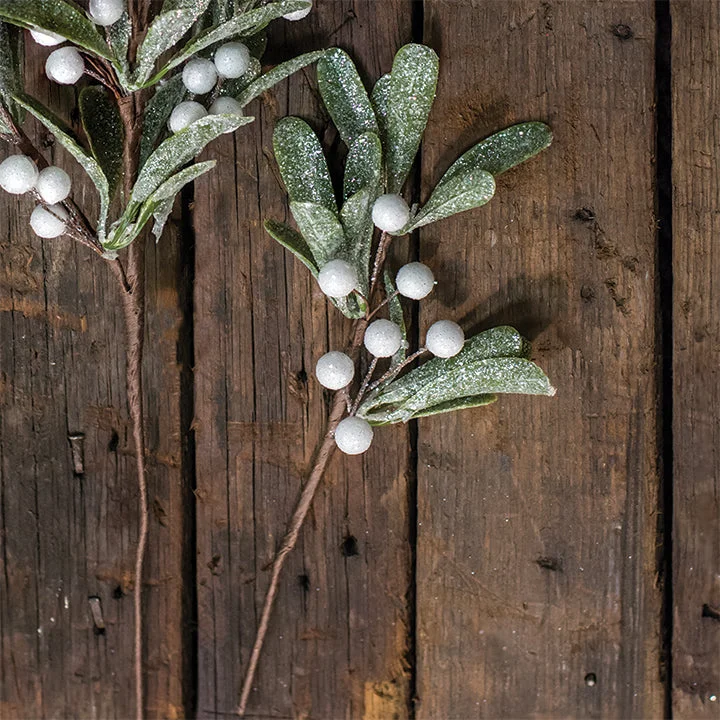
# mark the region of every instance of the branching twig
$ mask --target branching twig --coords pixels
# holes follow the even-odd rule
[[[348,414],[353,417],[356,414],[361,401],[364,396],[377,365],[378,361],[378,357],[374,357],[360,387],[355,399]]]

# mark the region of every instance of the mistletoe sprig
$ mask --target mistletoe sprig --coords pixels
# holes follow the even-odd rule
[[[529,359],[531,346],[513,327],[498,327],[466,339],[462,328],[450,319],[439,320],[427,330],[424,346],[409,355],[401,296],[417,302],[427,296],[437,283],[430,268],[419,262],[407,263],[395,275],[384,267],[391,240],[449,216],[485,205],[495,194],[495,177],[539,153],[551,144],[552,132],[543,122],[516,124],[476,144],[449,167],[422,207],[410,207],[401,194],[419,148],[436,91],[439,59],[429,47],[410,43],[396,53],[391,72],[379,79],[369,95],[350,57],[340,49],[329,50],[317,63],[319,89],[326,108],[348,149],[340,204],[337,200],[323,150],[314,132],[302,119],[291,117],[279,121],[274,134],[274,151],[290,200],[290,209],[298,229],[272,219],[265,222],[268,233],[292,253],[312,272],[321,290],[344,315],[356,321],[347,351],[332,350],[317,361],[314,374],[322,386],[335,391],[325,432],[285,536],[273,562],[270,583],[241,692],[239,715],[245,712],[286,557],[294,547],[334,447],[350,455],[363,454],[371,445],[375,426],[490,404],[501,393],[555,395],[555,390],[541,369]],[[367,372],[360,381],[358,372],[363,347],[370,357]],[[435,357],[403,374],[417,360],[429,354]],[[385,310],[389,318],[375,318]]]

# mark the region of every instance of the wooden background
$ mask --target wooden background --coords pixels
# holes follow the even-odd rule
[[[661,718],[720,717],[720,245],[720,2],[687,0],[616,2],[513,0],[320,0],[307,21],[275,26],[266,60],[271,64],[306,50],[338,45],[350,51],[369,82],[389,70],[395,50],[412,39],[432,45],[442,59],[438,95],[411,190],[413,199],[423,198],[453,158],[478,139],[517,121],[539,119],[553,126],[556,143],[540,157],[503,177],[491,205],[433,225],[395,247],[395,258],[420,257],[442,281],[415,320],[415,335],[438,317],[459,318],[467,331],[509,321],[534,340],[534,356],[560,390],[554,399],[507,397],[490,407],[383,429],[364,458],[334,458],[299,546],[289,562],[248,713],[255,718]],[[147,716],[157,718],[232,716],[267,582],[267,567],[298,493],[325,411],[325,398],[311,376],[315,360],[348,331],[303,269],[263,232],[264,217],[287,218],[287,206],[271,151],[272,126],[287,113],[307,117],[333,152],[340,141],[321,109],[311,68],[270,91],[251,108],[257,122],[211,146],[219,166],[185,195],[160,246],[149,243],[146,401],[152,522],[145,588]],[[110,275],[90,253],[63,240],[41,242],[28,231],[29,200],[2,196],[0,211],[0,718],[126,718],[132,713],[132,573],[137,527],[135,482],[125,400],[121,313]],[[33,47],[25,69],[35,92],[73,119],[74,91],[43,82],[44,49]],[[73,169],[81,204],[94,202],[92,192],[68,158],[37,132],[51,159]],[[84,472],[74,473],[69,435],[83,433]],[[95,627],[90,604],[101,607],[105,629]]]

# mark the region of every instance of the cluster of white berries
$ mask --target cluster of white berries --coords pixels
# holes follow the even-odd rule
[[[364,347],[375,358],[390,358],[399,351],[403,343],[401,327],[388,319],[377,319],[369,324],[364,333]],[[316,378],[322,386],[331,390],[340,390],[350,384],[355,376],[355,366],[353,360],[344,352],[332,351],[322,356],[317,362],[315,369]],[[465,340],[462,328],[452,321],[442,320],[431,325],[426,334],[425,349],[437,357],[448,358],[455,356],[462,350]],[[344,297],[357,287],[358,275],[355,268],[344,260],[337,259],[329,262],[319,271],[318,280],[321,290],[331,298]],[[346,454],[362,454],[369,448],[373,437],[373,429],[365,419],[351,415],[340,422],[335,431],[335,441],[338,448]],[[436,282],[430,268],[420,262],[412,262],[403,266],[396,275],[396,287],[400,295],[415,300],[421,300],[431,292]],[[403,227],[409,217],[409,209],[407,216],[398,227]],[[400,196],[382,196],[396,199]]]
[[[31,227],[40,238],[57,238],[65,232],[69,215],[61,203],[69,197],[71,190],[71,179],[63,169],[52,165],[39,172],[33,160],[24,155],[12,155],[0,163],[0,187],[7,192],[13,194],[23,194],[34,189],[45,205],[37,205],[30,218]]]
[[[190,60],[183,69],[182,80],[186,90],[195,95],[205,95],[215,88],[219,79],[236,79],[246,73],[251,64],[251,55],[247,46],[240,42],[228,42],[217,48],[213,59],[197,58]],[[239,102],[232,97],[224,96],[214,100],[208,109],[200,103],[194,100],[183,101],[174,108],[169,119],[168,125],[171,132],[176,133],[209,114],[214,115],[222,114],[243,115],[243,110]]]

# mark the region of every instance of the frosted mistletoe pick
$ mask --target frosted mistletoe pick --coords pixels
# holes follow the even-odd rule
[[[541,369],[529,360],[530,345],[513,327],[497,327],[466,339],[462,328],[451,319],[440,319],[426,331],[424,346],[409,354],[401,297],[417,302],[434,290],[435,278],[431,269],[420,262],[408,263],[395,273],[384,266],[392,239],[448,217],[484,205],[495,195],[495,177],[550,146],[553,134],[545,124],[533,121],[512,126],[476,144],[451,165],[422,207],[410,207],[402,192],[418,151],[436,91],[439,59],[429,47],[410,43],[396,53],[391,72],[378,80],[371,93],[367,92],[350,57],[340,49],[329,50],[317,63],[319,90],[326,107],[348,149],[340,201],[336,198],[322,147],[309,125],[295,116],[279,121],[274,134],[275,155],[290,199],[290,209],[298,229],[272,219],[265,222],[268,233],[291,252],[312,272],[322,291],[342,314],[355,320],[352,338],[344,352],[335,348],[318,359],[314,374],[321,385],[335,392],[324,435],[316,451],[314,464],[273,565],[270,585],[242,689],[239,712],[244,713],[267,628],[283,563],[296,541],[334,446],[352,456],[369,450],[374,436],[373,427],[493,403],[501,393],[552,395],[556,392]],[[434,354],[426,363],[404,373],[415,361]],[[365,363],[361,357],[363,347],[369,355]]]

